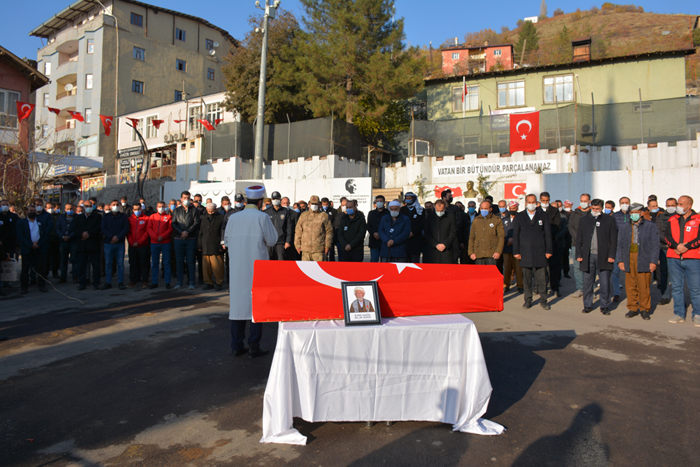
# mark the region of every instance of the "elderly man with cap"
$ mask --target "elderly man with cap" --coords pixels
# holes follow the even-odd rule
[[[296,225],[294,242],[297,252],[302,255],[302,261],[324,261],[332,246],[334,234],[332,225],[328,216],[320,208],[321,203],[319,197],[315,195],[310,198],[308,205],[310,209],[302,213]]]
[[[424,248],[424,240],[423,233],[425,226],[425,213],[418,200],[416,195],[412,192],[407,192],[404,196],[406,205],[400,208],[400,213],[409,218],[411,226],[411,232],[407,244],[407,249],[408,261],[414,263],[419,263],[422,252]]]
[[[281,206],[281,196],[279,192],[275,191],[271,196],[272,206],[264,211],[270,218],[278,234],[278,238],[276,243],[269,251],[271,260],[285,260],[285,251],[293,242],[292,238],[293,236],[290,227],[290,217],[288,209]]]
[[[254,358],[267,354],[268,350],[261,349],[260,344],[262,333],[262,323],[252,323],[252,285],[255,260],[269,260],[269,248],[275,245],[278,239],[278,234],[269,216],[260,211],[265,190],[264,186],[251,186],[245,189],[248,200],[247,205],[243,211],[229,219],[224,234],[224,243],[228,249],[232,259],[230,270],[230,313],[232,342],[231,346],[233,355],[238,356],[248,353],[249,358]],[[250,322],[250,332],[248,340],[249,348],[244,348],[245,330],[247,322]]]
[[[378,233],[381,241],[380,254],[380,262],[407,262],[407,244],[411,231],[411,224],[408,217],[400,213],[401,204],[398,200],[394,200],[389,203],[389,216],[386,216],[381,219]]]
[[[203,274],[205,283],[204,290],[209,290],[213,288],[217,291],[221,291],[225,275],[225,264],[223,256],[223,250],[221,228],[223,221],[223,216],[216,210],[216,206],[212,203],[207,203],[205,214],[201,216],[200,228],[198,238],[198,250],[201,252],[203,265]]]
[[[619,269],[626,274],[625,279],[628,312],[625,316],[630,319],[641,313],[643,320],[650,320],[651,297],[650,292],[651,275],[656,269],[659,258],[660,242],[659,230],[653,221],[648,221],[642,217],[643,205],[639,203],[635,203],[630,206],[630,222],[623,223],[618,232],[616,259]]]

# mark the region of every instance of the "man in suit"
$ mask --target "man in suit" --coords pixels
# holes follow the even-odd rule
[[[99,290],[100,286],[100,274],[101,226],[102,218],[100,214],[94,210],[94,206],[92,201],[89,200],[84,202],[83,207],[84,211],[84,215],[77,215],[75,220],[71,224],[70,231],[74,232],[74,238],[77,238],[77,243],[76,250],[78,258],[79,268],[79,285],[78,290],[83,290],[86,288],[88,272],[88,264],[92,265],[92,284],[94,290]]]
[[[605,315],[610,315],[611,291],[611,274],[614,267],[617,250],[618,231],[615,219],[611,216],[603,215],[604,201],[600,199],[592,199],[589,213],[581,214],[576,232],[576,259],[583,274],[583,297],[584,305],[583,314],[592,312],[593,292],[597,272],[600,282],[600,298],[601,312]]]
[[[356,287],[354,290],[354,294],[356,298],[350,305],[350,312],[352,313],[375,312],[374,308],[372,304],[369,300],[364,300],[365,294],[365,290],[361,287]]]
[[[557,297],[561,297],[560,291],[561,269],[561,257],[558,252],[559,251],[557,239],[561,226],[561,219],[559,211],[557,207],[550,204],[551,195],[547,192],[542,192],[540,195],[541,208],[549,218],[551,231],[551,238],[553,243],[552,252],[552,256],[548,256],[549,280],[551,289]]]
[[[534,194],[528,194],[526,198],[526,210],[516,214],[513,226],[513,257],[519,260],[522,268],[524,283],[524,309],[530,309],[533,295],[533,286],[540,294],[540,304],[545,310],[549,310],[551,306],[547,303],[546,272],[548,261],[553,255],[553,249],[552,234],[549,214],[536,205],[537,199]],[[533,285],[533,274],[535,280]]]
[[[52,227],[51,222],[43,222],[38,219],[35,205],[29,205],[27,209],[27,217],[18,221],[17,226],[17,239],[20,246],[20,252],[22,256],[22,267],[20,276],[21,294],[28,294],[29,273],[30,269],[34,271],[37,276],[38,287],[41,292],[47,292],[45,285],[47,258],[49,243],[49,238]]]

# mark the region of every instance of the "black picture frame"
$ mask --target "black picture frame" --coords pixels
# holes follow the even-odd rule
[[[370,282],[342,282],[341,286],[343,297],[343,303],[345,323],[346,326],[373,325],[381,325],[381,315],[379,301],[378,287],[376,282],[368,281]],[[363,300],[366,309],[368,304],[371,311],[357,312],[354,309],[354,303],[358,298],[355,291],[359,288],[364,290]]]

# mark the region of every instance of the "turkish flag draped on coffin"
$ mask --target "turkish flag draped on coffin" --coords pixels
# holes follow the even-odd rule
[[[518,151],[533,152],[540,148],[539,135],[539,112],[530,112],[532,113],[514,114],[510,114],[510,150],[511,154]]]
[[[289,261],[255,261],[252,291],[253,320],[257,322],[344,319],[344,312],[341,282],[377,281],[381,315],[387,317],[430,315],[475,312],[503,311],[503,277],[495,266],[477,265],[449,265],[401,263],[368,263]],[[231,301],[237,297],[232,292]]]

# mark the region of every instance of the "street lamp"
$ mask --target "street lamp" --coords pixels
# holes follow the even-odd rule
[[[262,30],[263,36],[261,55],[261,60],[257,117],[253,174],[254,179],[263,179],[263,153],[265,100],[266,88],[266,61],[268,42],[268,25],[270,19],[274,19],[276,15],[276,11],[280,4],[280,0],[275,0],[271,6],[270,0],[265,0],[265,9],[260,6],[259,0],[254,3],[257,8],[265,11]],[[260,28],[256,28],[256,32],[260,32]]]

